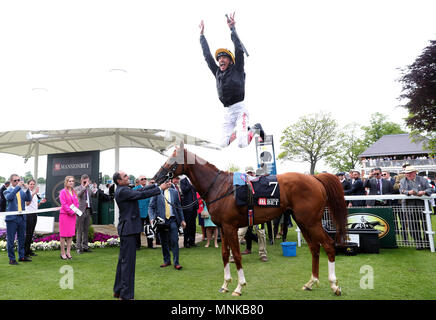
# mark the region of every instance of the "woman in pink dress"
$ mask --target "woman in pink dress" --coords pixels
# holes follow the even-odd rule
[[[65,188],[61,190],[59,198],[60,199],[61,207],[59,217],[60,246],[61,254],[60,258],[64,260],[69,259],[73,259],[70,252],[72,241],[72,239],[75,234],[76,214],[70,207],[72,204],[78,208],[79,204],[77,195],[74,189],[75,180],[73,176],[66,176],[64,183]],[[67,245],[66,252],[65,254],[65,241]]]

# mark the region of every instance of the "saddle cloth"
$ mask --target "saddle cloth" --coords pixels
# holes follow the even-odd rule
[[[233,181],[235,186],[238,186],[235,193],[236,203],[237,206],[247,206],[253,205],[261,207],[280,207],[280,190],[276,175],[267,175],[261,176],[254,180],[248,181],[245,173],[241,173],[235,172]],[[254,203],[249,203],[251,198]],[[247,185],[250,184],[250,187]]]

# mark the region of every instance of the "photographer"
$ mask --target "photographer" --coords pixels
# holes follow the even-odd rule
[[[26,221],[25,215],[21,214],[7,215],[5,219],[7,230],[7,249],[9,260],[9,264],[14,265],[19,265],[15,258],[14,247],[14,242],[16,236],[18,240],[18,249],[19,261],[23,262],[32,261],[30,258],[25,256],[25,243]],[[6,212],[19,211],[25,211],[25,202],[32,200],[31,194],[27,184],[16,174],[12,174],[10,178],[10,186],[4,191],[4,195],[7,202]]]
[[[84,252],[91,252],[88,246],[89,239],[88,238],[88,232],[91,221],[92,208],[92,204],[91,197],[96,198],[98,189],[96,183],[91,184],[89,175],[85,174],[81,176],[81,181],[80,185],[75,188],[75,190],[78,196],[79,204],[79,210],[83,212],[82,215],[77,217],[76,224],[76,245],[77,253],[80,254]]]

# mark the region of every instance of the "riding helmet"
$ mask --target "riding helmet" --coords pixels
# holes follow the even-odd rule
[[[233,54],[230,50],[224,48],[220,48],[216,50],[215,54],[215,58],[218,62],[218,58],[221,56],[228,56],[234,64],[235,62],[235,58]]]

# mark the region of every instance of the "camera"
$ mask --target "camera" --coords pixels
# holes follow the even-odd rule
[[[178,230],[179,235],[184,235],[184,231],[181,225]]]
[[[155,233],[151,225],[145,225],[144,228],[144,233],[148,239],[153,239],[155,234]]]
[[[165,224],[165,220],[162,218],[157,216],[153,221],[152,225],[151,226],[152,231],[155,233],[156,233],[157,224],[158,225],[163,225]]]

